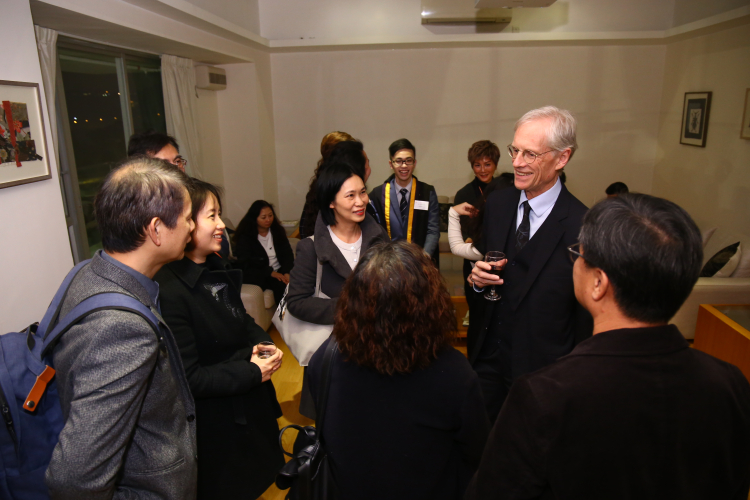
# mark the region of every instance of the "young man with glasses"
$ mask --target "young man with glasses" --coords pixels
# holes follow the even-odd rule
[[[438,247],[440,223],[439,205],[434,187],[418,180],[413,174],[417,164],[415,147],[408,139],[400,139],[389,145],[390,166],[394,173],[383,184],[373,189],[369,195],[372,205],[377,212],[380,224],[386,229],[392,241],[406,240],[421,246],[439,268],[439,251]]]
[[[468,279],[476,292],[481,292],[486,285],[503,285],[497,287],[502,299],[487,306],[484,317],[471,322],[468,348],[470,361],[480,379],[490,420],[495,420],[514,380],[524,374],[540,369],[570,352],[577,342],[591,335],[591,317],[575,300],[572,276],[572,264],[568,257],[567,247],[576,242],[582,219],[587,209],[560,181],[559,176],[577,148],[575,119],[569,112],[550,106],[527,112],[516,124],[514,139],[507,149],[513,161],[515,188],[492,192],[486,202],[482,241],[478,245],[479,252],[500,251],[506,254],[508,260],[502,262],[502,278],[488,272],[491,265],[478,261]]]
[[[188,162],[179,153],[179,146],[174,138],[166,134],[152,130],[139,134],[134,134],[130,137],[128,145],[128,157],[141,155],[164,160],[178,167],[183,173]]]

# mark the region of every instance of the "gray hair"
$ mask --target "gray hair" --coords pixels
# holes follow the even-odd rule
[[[548,128],[546,141],[548,147],[556,151],[562,151],[567,148],[571,149],[571,157],[577,149],[576,132],[577,124],[576,120],[570,112],[553,106],[546,106],[529,111],[525,114],[516,122],[514,131],[517,131],[520,126],[529,122],[544,119],[549,119],[552,125]]]

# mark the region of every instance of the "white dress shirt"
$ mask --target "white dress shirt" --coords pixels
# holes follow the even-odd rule
[[[516,229],[521,224],[524,212],[522,203],[528,200],[531,208],[529,216],[530,226],[530,230],[529,239],[531,239],[550,213],[556,202],[562,189],[561,182],[559,176],[552,188],[530,200],[529,201],[524,190],[521,192],[517,212]]]

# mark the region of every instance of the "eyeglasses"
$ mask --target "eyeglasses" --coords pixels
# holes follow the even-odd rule
[[[187,164],[187,160],[180,156],[178,156],[174,158],[173,163],[177,166],[181,167],[184,169]]]
[[[521,150],[511,145],[507,146],[509,154],[512,159],[516,159],[519,153],[522,153],[523,159],[529,164],[533,163],[541,156],[555,150],[550,150],[543,153],[535,153],[531,151],[527,150]]]
[[[404,159],[397,159],[391,160],[392,163],[399,167],[401,167],[404,163],[408,166],[410,166],[414,165],[415,161],[415,159],[411,157]]]

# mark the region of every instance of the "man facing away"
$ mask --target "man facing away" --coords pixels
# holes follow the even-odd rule
[[[669,201],[645,195],[625,194],[597,203],[585,216],[578,245],[570,246],[576,297],[594,317],[593,337],[581,342],[570,354],[551,365],[516,381],[496,422],[478,471],[467,490],[466,499],[574,498],[579,499],[747,499],[750,486],[750,385],[738,368],[690,347],[675,326],[667,324],[689,295],[702,267],[702,240],[698,228],[686,212]]]
[[[394,173],[381,185],[373,189],[369,195],[371,202],[377,213],[379,222],[387,231],[392,241],[405,240],[412,242],[422,247],[426,253],[432,257],[433,262],[439,266],[439,235],[440,222],[439,205],[434,187],[418,180],[413,174],[417,164],[415,148],[408,139],[400,139],[389,145],[390,166]]]
[[[163,133],[152,130],[137,134],[133,134],[130,138],[128,144],[128,157],[139,156],[146,156],[164,160],[176,166],[184,173],[188,161],[180,155],[178,143],[173,137]]]
[[[194,405],[175,340],[167,327],[161,323],[157,334],[149,321],[130,311],[106,309],[89,315],[62,336],[52,355],[65,422],[45,477],[52,500],[143,499],[195,499],[197,475]],[[191,216],[191,201],[186,187],[189,180],[184,173],[163,161],[138,156],[128,160],[108,176],[95,199],[95,215],[102,237],[103,251],[99,250],[73,281],[62,304],[61,317],[86,298],[99,293],[116,292],[132,296],[159,316],[159,287],[151,278],[164,264],[181,258],[194,226]]]
[[[469,359],[479,377],[491,421],[495,420],[515,378],[543,367],[570,352],[578,341],[591,335],[591,317],[575,300],[572,278],[572,265],[565,248],[577,241],[581,220],[587,208],[568,191],[558,177],[577,148],[575,119],[569,112],[550,106],[527,112],[516,124],[514,137],[507,149],[513,161],[515,189],[498,190],[489,195],[486,204],[482,239],[477,246],[480,252],[499,251],[506,255],[501,279],[487,272],[491,265],[478,261],[468,278],[476,292],[482,293],[485,286],[495,284],[502,298],[496,302],[489,302],[483,318],[472,319],[469,330],[468,347]]]

